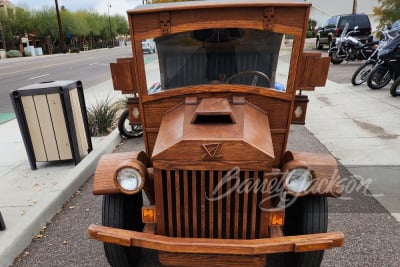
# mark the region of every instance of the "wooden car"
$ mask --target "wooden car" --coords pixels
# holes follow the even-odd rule
[[[121,59],[111,66],[114,88],[138,96],[129,105],[130,116],[142,125],[145,150],[105,155],[100,159],[95,175],[93,193],[104,196],[101,225],[89,225],[89,237],[103,242],[107,259],[112,266],[135,266],[142,248],[157,250],[161,264],[175,266],[265,266],[268,254],[283,253],[287,266],[319,266],[325,249],[342,246],[345,236],[340,232],[327,232],[327,197],[340,197],[341,191],[337,165],[333,156],[285,150],[291,123],[304,123],[308,98],[302,92],[325,84],[329,67],[329,58],[317,53],[303,51],[311,5],[302,1],[202,1],[147,5],[128,11],[133,57],[129,59]],[[141,40],[153,39],[156,44],[156,54],[143,54]]]

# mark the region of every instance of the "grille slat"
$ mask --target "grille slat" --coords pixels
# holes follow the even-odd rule
[[[231,172],[221,171],[213,171],[163,170],[161,180],[155,177],[155,182],[163,184],[163,189],[156,193],[161,194],[159,206],[163,211],[157,219],[158,223],[165,225],[165,233],[159,232],[168,236],[181,237],[227,238],[242,239],[252,239],[267,235],[266,230],[259,227],[267,228],[265,223],[266,215],[259,210],[258,205],[262,199],[262,194],[257,189],[257,175],[264,175],[264,172],[250,171]],[[226,175],[237,175],[230,178],[223,180]]]
[[[182,215],[187,212],[185,212],[181,213],[181,205],[183,204],[181,200],[181,195],[180,193],[181,191],[179,171],[175,171],[175,187],[176,211],[175,215],[176,217],[176,229],[177,235],[178,237],[182,237],[181,224]]]

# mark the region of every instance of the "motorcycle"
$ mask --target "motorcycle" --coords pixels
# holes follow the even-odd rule
[[[379,43],[378,43],[376,48],[370,56],[354,73],[352,77],[351,81],[354,86],[360,85],[365,82],[367,81],[367,79],[368,75],[373,68],[377,63],[379,60],[378,53],[385,45],[389,40],[393,39],[393,37],[392,36],[388,34],[388,29],[385,27],[383,31],[381,31],[381,35]]]
[[[349,23],[346,24],[341,35],[337,40],[335,46],[328,50],[329,55],[331,59],[331,63],[335,64],[339,64],[344,61],[367,60],[375,50],[378,43],[378,41],[370,42],[364,45],[361,41],[350,35],[358,31],[358,26],[354,27],[354,30],[347,32]]]
[[[390,93],[397,94],[396,83],[400,74],[400,34],[399,34],[385,44],[378,52],[379,61],[375,65],[368,75],[367,80],[367,84],[370,88],[375,90],[380,89],[387,85],[392,79],[396,81],[395,82],[392,87],[395,88]]]

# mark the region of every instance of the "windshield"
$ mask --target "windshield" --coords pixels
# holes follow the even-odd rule
[[[265,88],[284,92],[286,88],[291,52],[290,45],[286,47],[284,43],[285,38],[283,34],[266,31],[250,29],[225,28],[221,29],[208,29],[184,32],[160,37],[154,39],[156,46],[156,53],[144,55],[147,84],[149,89],[149,94],[177,88],[207,84],[218,84],[222,83],[233,84],[239,84]]]

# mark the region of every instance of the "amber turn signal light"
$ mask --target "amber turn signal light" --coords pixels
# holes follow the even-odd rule
[[[270,225],[275,226],[283,226],[284,224],[284,219],[285,211],[283,210],[275,210],[271,212],[270,219]]]
[[[143,206],[142,209],[142,219],[143,223],[155,223],[156,221],[156,211],[155,206]]]

